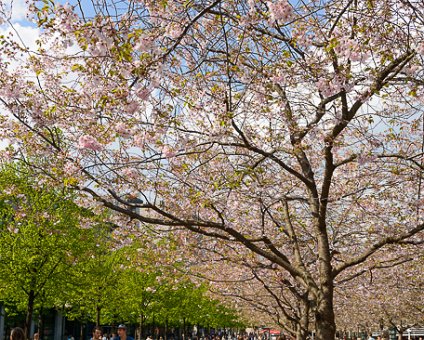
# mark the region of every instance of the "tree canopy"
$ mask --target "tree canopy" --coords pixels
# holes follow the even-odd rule
[[[77,258],[85,254],[89,245],[84,239],[92,230],[81,228],[82,220],[90,218],[89,214],[73,202],[74,195],[67,190],[39,187],[31,176],[31,171],[27,168],[18,164],[3,165],[0,171],[0,241],[2,245],[0,251],[0,299],[18,310],[25,310],[27,314],[25,327],[26,335],[29,336],[29,329],[34,309],[55,306],[61,291],[67,280],[72,277]]]
[[[30,16],[40,29],[36,50],[29,50],[6,36],[2,37],[1,53],[9,58],[0,61],[0,99],[8,113],[1,119],[1,129],[10,142],[3,155],[14,158],[33,154],[46,160],[38,166],[50,181],[76,188],[87,195],[84,204],[111,208],[128,222],[127,235],[139,236],[139,221],[159,235],[172,233],[183,245],[194,244],[214,262],[235,262],[233,276],[244,276],[236,268],[251,267],[255,281],[261,283],[286,320],[293,320],[298,339],[305,339],[312,324],[318,340],[335,338],[334,292],[337,287],[367,272],[399,264],[408,255],[399,245],[406,242],[412,247],[423,246],[423,94],[424,12],[412,1],[377,0],[273,1],[250,0],[140,1],[80,1],[66,5],[50,0],[31,3]],[[296,308],[276,292],[277,288],[290,293]],[[23,66],[10,69],[12,62]]]

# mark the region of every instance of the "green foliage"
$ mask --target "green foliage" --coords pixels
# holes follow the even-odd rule
[[[51,188],[38,184],[25,167],[7,165],[0,170],[0,243],[0,300],[20,311],[27,310],[29,303],[36,309],[56,307],[63,310],[69,318],[108,324],[124,321],[138,324],[141,316],[146,324],[155,323],[172,325],[195,324],[202,326],[229,326],[237,324],[238,320],[236,313],[208,297],[206,286],[197,286],[175,268],[156,264],[160,246],[171,252],[175,249],[166,241],[137,239],[131,245],[116,249],[110,229],[88,210],[78,207],[73,201],[73,193],[65,189]],[[89,228],[81,228],[86,222],[90,224]],[[30,302],[31,291],[34,295],[34,300]]]
[[[0,249],[0,299],[8,303],[13,303],[18,310],[26,310],[30,304],[37,308],[43,306],[53,307],[61,294],[63,282],[67,280],[72,269],[77,264],[77,258],[87,251],[89,247],[87,243],[89,230],[80,229],[80,220],[90,218],[89,212],[81,209],[72,201],[73,195],[65,190],[48,188],[36,182],[29,171],[22,165],[10,164],[2,167],[0,174],[0,241],[2,245]],[[32,295],[33,301],[29,300]]]
[[[130,246],[120,249],[120,255],[119,277],[116,283],[115,297],[109,300],[109,304],[105,311],[105,323],[124,321],[131,323],[139,323],[141,317],[144,325],[157,324],[180,327],[186,324],[217,327],[222,326],[234,326],[240,324],[240,317],[236,312],[224,306],[216,300],[211,299],[207,293],[207,286],[195,284],[181,272],[171,266],[157,265],[158,249],[154,250],[145,245],[150,242],[137,242]],[[160,253],[164,256],[167,250],[163,249]]]

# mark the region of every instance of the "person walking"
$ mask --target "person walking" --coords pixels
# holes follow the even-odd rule
[[[102,340],[102,334],[103,332],[101,327],[97,326],[95,327],[94,327],[92,332],[92,336],[91,340]]]
[[[132,337],[127,335],[127,328],[124,324],[120,324],[118,327],[118,340],[135,340]]]
[[[18,327],[16,327],[11,330],[10,339],[11,340],[25,340],[25,334],[22,328]]]

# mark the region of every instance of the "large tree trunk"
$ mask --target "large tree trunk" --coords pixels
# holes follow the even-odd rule
[[[305,340],[307,339],[307,335],[308,335],[306,331],[299,325],[298,324],[296,331],[296,340]]]
[[[25,324],[24,330],[26,339],[29,339],[29,335],[31,324],[33,314],[34,302],[35,298],[35,294],[34,290],[30,290],[29,292],[28,299],[27,310]]]
[[[329,242],[329,238],[327,232],[327,227],[325,222],[326,214],[326,203],[322,203],[324,205],[314,211],[319,217],[318,219],[317,230],[319,235],[318,240],[318,249],[319,285],[315,293],[316,304],[315,311],[315,324],[316,340],[334,340],[336,335],[336,329],[333,303],[334,293],[334,282],[333,269],[331,263],[331,256]]]
[[[334,315],[333,304],[333,291],[332,286],[324,295],[319,304],[315,313],[315,327],[316,335],[315,340],[331,340],[335,339],[336,331],[335,319]]]
[[[303,312],[302,312],[299,324],[296,327],[296,339],[299,340],[306,340],[308,335],[309,325],[309,316],[310,310],[307,299],[306,302],[304,299],[303,304]]]

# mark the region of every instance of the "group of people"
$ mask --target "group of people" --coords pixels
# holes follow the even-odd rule
[[[124,324],[120,324],[117,329],[117,334],[113,333],[111,337],[103,337],[103,332],[101,327],[94,327],[93,330],[91,340],[134,340],[133,337],[127,335],[127,329]],[[10,340],[26,340],[25,333],[23,329],[19,327],[16,327],[11,330]],[[33,335],[33,340],[39,340],[38,332]]]
[[[109,338],[106,334],[104,337],[103,333],[102,328],[98,326],[94,327],[92,332],[92,336],[91,340],[134,340],[132,337],[127,335],[127,328],[124,324],[120,324],[117,329],[117,334],[114,333],[113,332]]]

